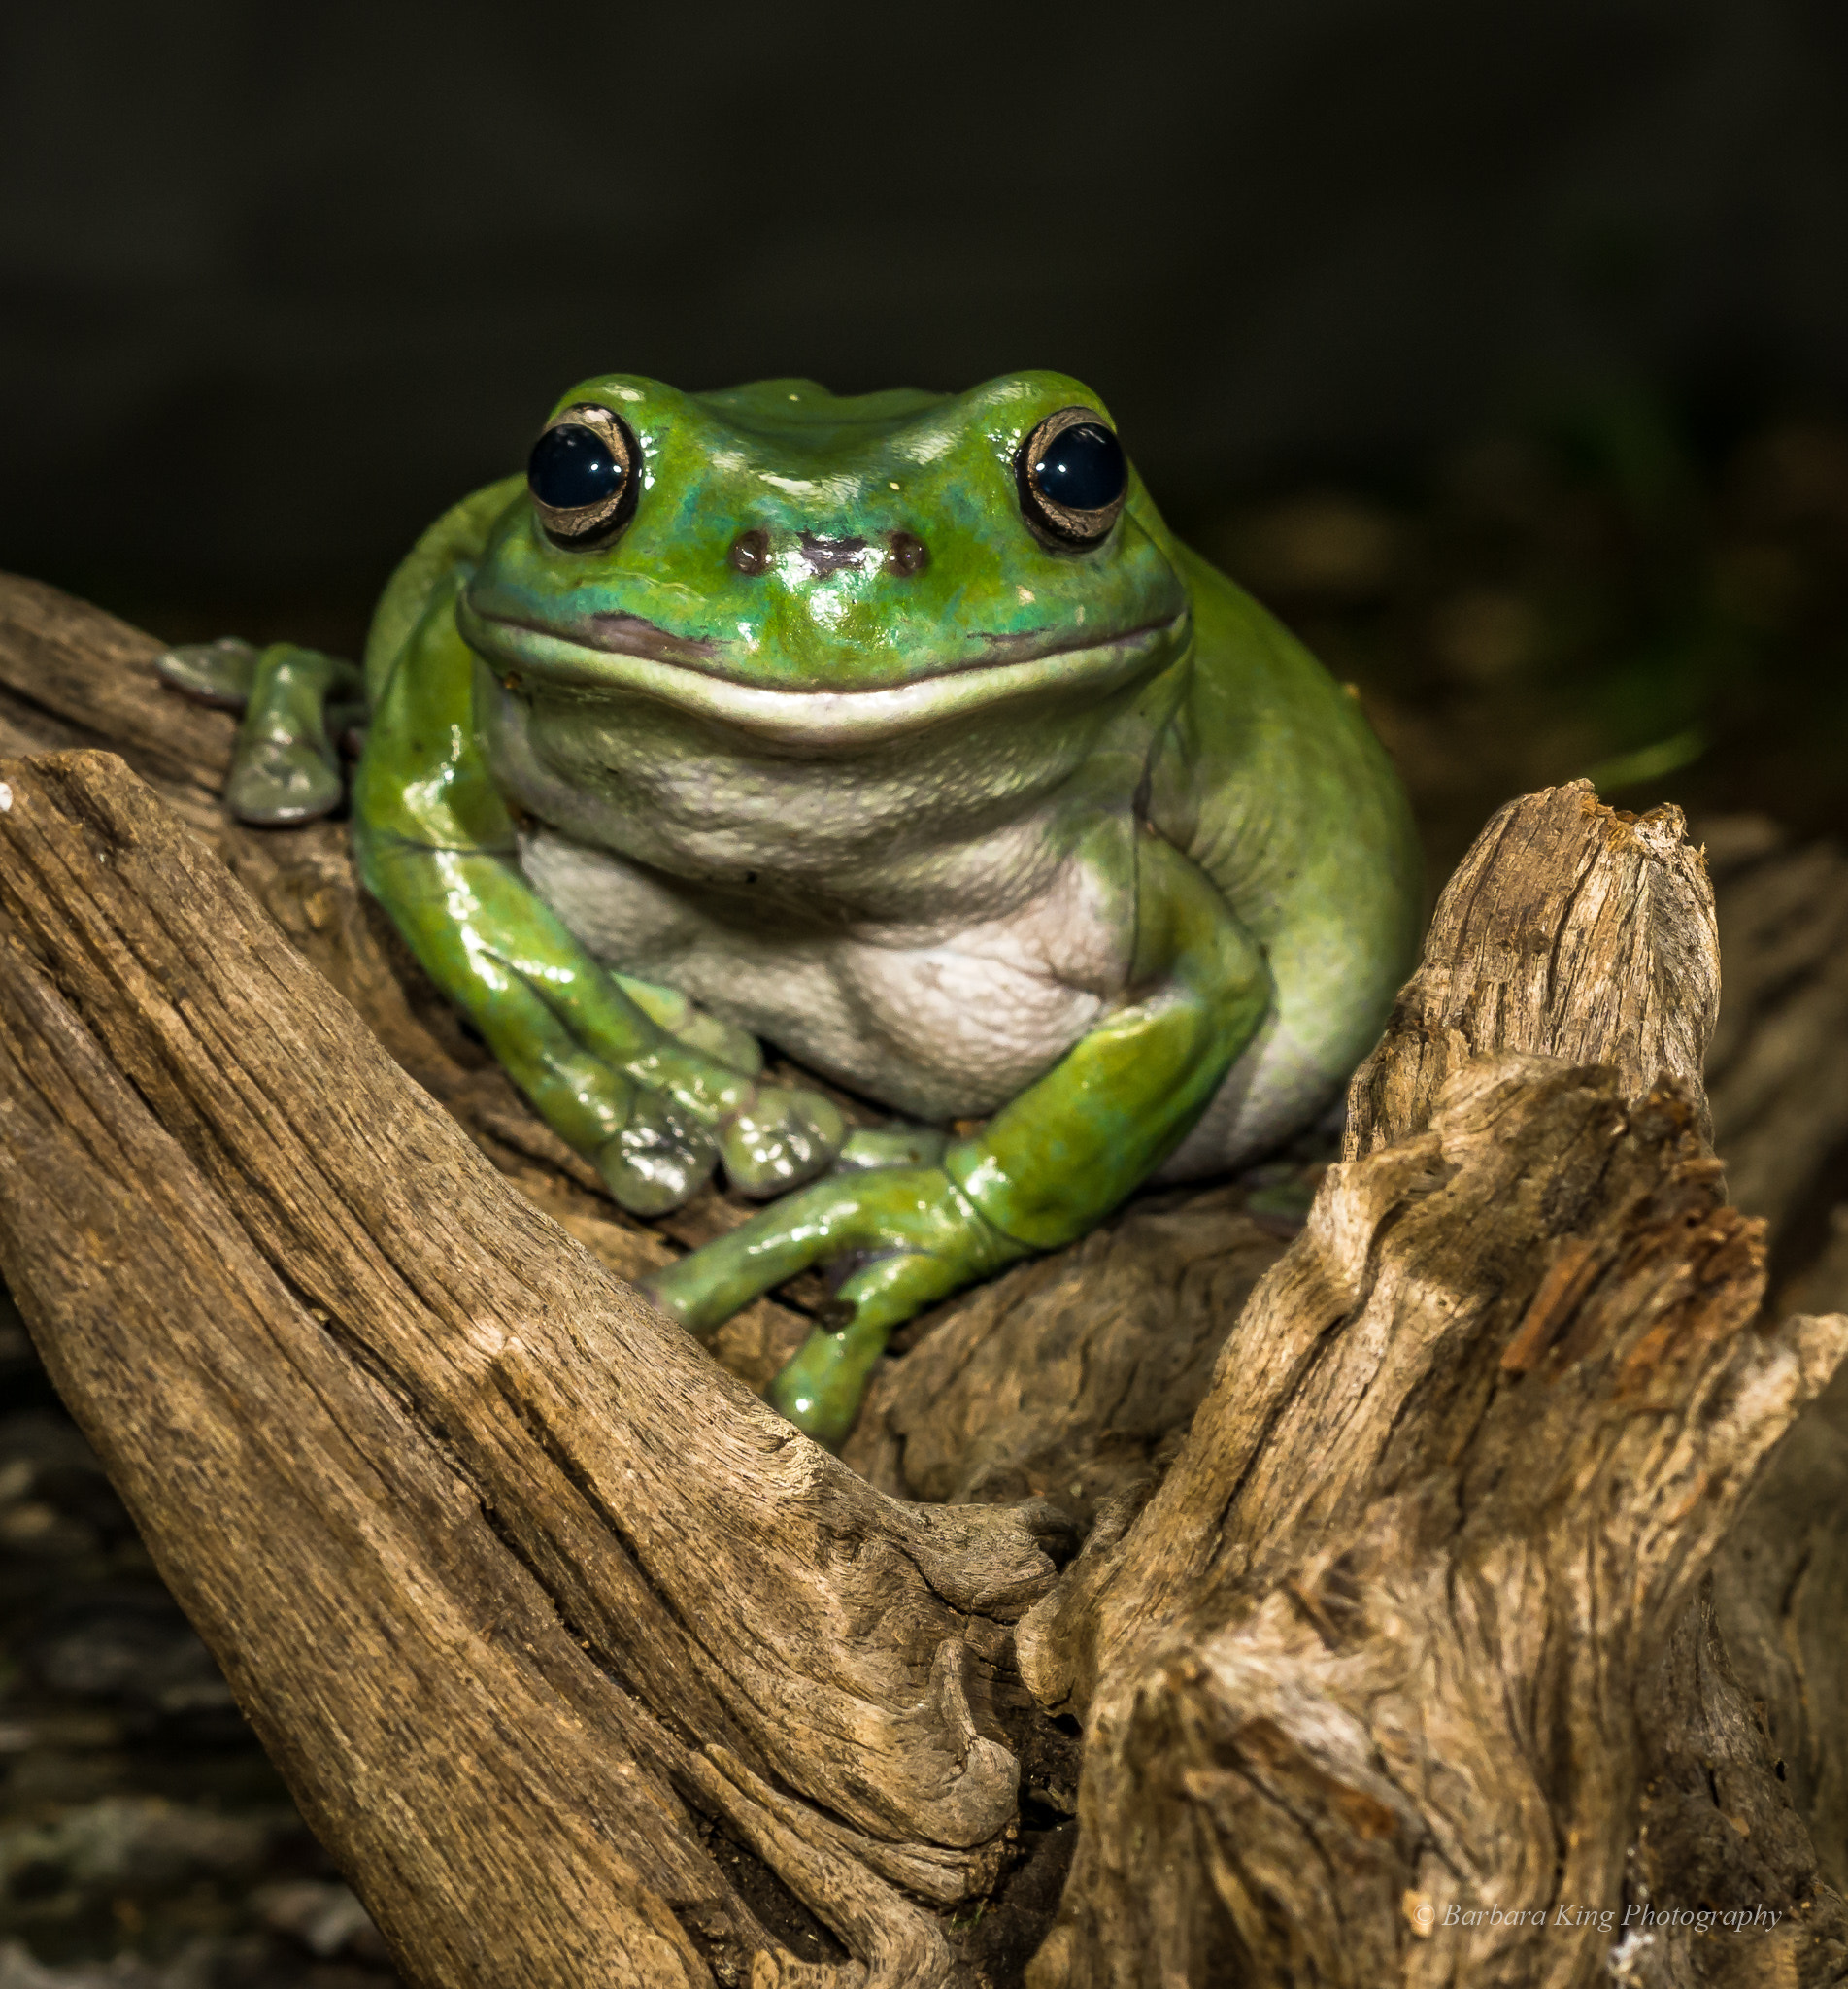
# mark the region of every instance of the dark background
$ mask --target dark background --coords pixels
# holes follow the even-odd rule
[[[145,617],[218,605],[349,628],[409,540],[455,495],[515,466],[554,395],[579,376],[622,367],[695,388],[800,371],[845,392],[901,383],[953,388],[1025,363],[1072,370],[1105,394],[1157,494],[1187,523],[1231,499],[1331,477],[1416,498],[1433,462],[1462,438],[1646,389],[1706,449],[1776,411],[1834,409],[1848,396],[1848,11],[1836,0],[1251,0],[1210,11],[941,5],[533,8],[173,0],[164,6],[12,7],[0,31],[0,559]]]

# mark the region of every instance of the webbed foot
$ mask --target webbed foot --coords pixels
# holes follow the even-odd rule
[[[993,1230],[941,1166],[869,1168],[831,1176],[780,1199],[773,1207],[643,1281],[655,1301],[702,1337],[760,1294],[816,1264],[848,1258],[855,1264],[836,1296],[850,1316],[839,1330],[818,1329],[785,1367],[769,1391],[770,1399],[797,1427],[831,1448],[843,1441],[856,1418],[868,1376],[893,1328],[926,1306],[1027,1253],[1025,1247]]]
[[[607,968],[592,959],[521,874],[512,851],[434,849],[384,834],[365,815],[363,787],[354,839],[362,880],[387,908],[431,976],[473,1021],[505,1071],[554,1132],[596,1165],[613,1198],[635,1214],[661,1215],[697,1192],[722,1158],[731,1179],[750,1193],[769,1194],[813,1176],[832,1161],[847,1133],[840,1112],[823,1096],[761,1081],[761,1051],[749,1033],[700,1009],[679,991]]]
[[[729,1186],[752,1198],[768,1198],[822,1174],[841,1152],[848,1130],[842,1114],[830,1100],[813,1091],[756,1082],[740,1091],[731,1086],[718,1117],[709,1121],[712,1157],[722,1163]],[[610,978],[640,1009],[686,1047],[742,1076],[754,1079],[761,1072],[763,1052],[754,1036],[696,1005],[680,991],[616,971]],[[623,1200],[636,1213],[660,1213],[688,1197],[684,1195],[656,1209],[643,1210],[632,1201]],[[686,1190],[689,1196],[712,1170],[709,1158],[702,1174]]]
[[[212,643],[179,646],[156,660],[155,668],[164,681],[200,702],[244,713],[224,800],[239,820],[259,826],[293,826],[331,814],[343,800],[345,787],[336,740],[365,713],[363,678],[354,664],[287,643],[259,650],[233,637]]]
[[[772,1085],[756,1086],[754,1096],[721,1123],[721,1151],[729,1184],[740,1193],[758,1200],[781,1195],[823,1173],[841,1151],[848,1132],[844,1117],[832,1102],[817,1093]]]
[[[595,1162],[611,1197],[634,1215],[662,1215],[689,1199],[722,1163],[730,1187],[756,1199],[776,1196],[823,1172],[838,1152],[847,1129],[838,1108],[821,1095],[774,1084],[747,1083],[723,1114],[707,1124],[678,1098],[636,1084],[605,1065],[591,1086],[604,1086],[614,1096],[627,1088],[629,1097],[623,1129],[596,1151]]]
[[[704,1128],[677,1109],[672,1100],[630,1084],[618,1073],[608,1073],[612,1091],[628,1091],[628,1106],[623,1127],[597,1149],[592,1159],[608,1192],[621,1207],[640,1217],[658,1216],[684,1204],[710,1179],[719,1159],[718,1148]]]

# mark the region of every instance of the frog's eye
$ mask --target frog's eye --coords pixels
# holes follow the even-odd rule
[[[1024,517],[1036,535],[1054,547],[1085,550],[1102,543],[1121,513],[1127,490],[1127,463],[1117,436],[1092,408],[1068,407],[1046,417],[1028,435],[1016,457],[1020,496]]]
[[[625,524],[633,511],[640,484],[641,451],[634,434],[619,417],[599,404],[584,403],[565,408],[536,441],[527,463],[527,483],[542,528],[554,543],[562,547],[584,547],[607,541]]]

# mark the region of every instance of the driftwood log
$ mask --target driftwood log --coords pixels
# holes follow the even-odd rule
[[[1452,880],[1381,1047],[1354,1080],[1345,1146],[1298,1225],[1250,1183],[1141,1199],[1100,1232],[916,1322],[838,1461],[788,1429],[755,1395],[804,1330],[817,1291],[798,1283],[697,1348],[623,1282],[739,1216],[718,1193],[655,1227],[620,1215],[443,1009],[354,886],[338,825],[269,835],[227,825],[216,805],[231,726],[156,687],[152,641],[29,582],[2,583],[0,605],[0,1267],[56,1381],[299,1801],[419,1984],[1097,1984],[1831,1983],[1846,1978],[1839,1503],[1848,1471],[1826,1178],[1848,1129],[1838,1054],[1848,867],[1746,824],[1714,859],[1749,880],[1766,961],[1713,1051],[1719,1148],[1763,1213],[1730,1206],[1700,1076],[1719,1003],[1713,892],[1674,810],[1634,821],[1571,786],[1504,808]],[[1812,1243],[1794,1283],[1776,1254],[1807,1228]],[[1801,1123],[1801,1163],[1769,1131],[1781,1113]],[[1768,1276],[1817,1309],[1764,1303]]]

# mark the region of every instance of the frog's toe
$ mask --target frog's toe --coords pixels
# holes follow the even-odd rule
[[[892,1167],[936,1166],[940,1162],[949,1142],[949,1134],[941,1129],[895,1120],[884,1128],[856,1128],[845,1141],[833,1164],[838,1173]]]
[[[231,636],[211,643],[179,645],[154,659],[155,672],[168,686],[205,705],[242,712],[250,697],[258,652],[253,645]]]
[[[869,1376],[885,1346],[886,1331],[855,1324],[834,1332],[819,1327],[779,1373],[769,1389],[769,1400],[792,1424],[830,1450],[839,1449],[857,1419]]]
[[[746,1076],[756,1076],[762,1067],[762,1052],[755,1037],[748,1032],[696,1006],[687,995],[666,986],[618,971],[610,977],[650,1018],[683,1043]]]
[[[743,1194],[759,1199],[779,1195],[818,1176],[829,1166],[846,1139],[847,1128],[841,1111],[820,1094],[771,1085],[756,1086],[749,1103],[729,1116],[720,1128],[720,1150],[730,1185]]]
[[[240,745],[225,793],[227,805],[239,820],[257,826],[281,826],[306,823],[324,817],[338,807],[345,792],[340,771],[315,747],[304,742],[266,738]]]
[[[696,1006],[684,1023],[674,1030],[682,1041],[733,1070],[747,1076],[756,1076],[762,1067],[762,1051],[756,1038],[748,1032]]]
[[[637,1216],[654,1216],[666,1213],[689,1199],[711,1177],[720,1155],[704,1130],[687,1124],[676,1113],[641,1108],[632,1115],[629,1123],[598,1151],[594,1162],[609,1193],[621,1207]]]
[[[849,1272],[836,1289],[835,1303],[850,1315],[847,1325],[836,1330],[819,1326],[774,1379],[768,1399],[792,1423],[829,1449],[837,1449],[854,1427],[868,1381],[894,1326],[957,1290],[983,1267],[956,1251],[921,1253],[883,1245],[836,1264]]]

